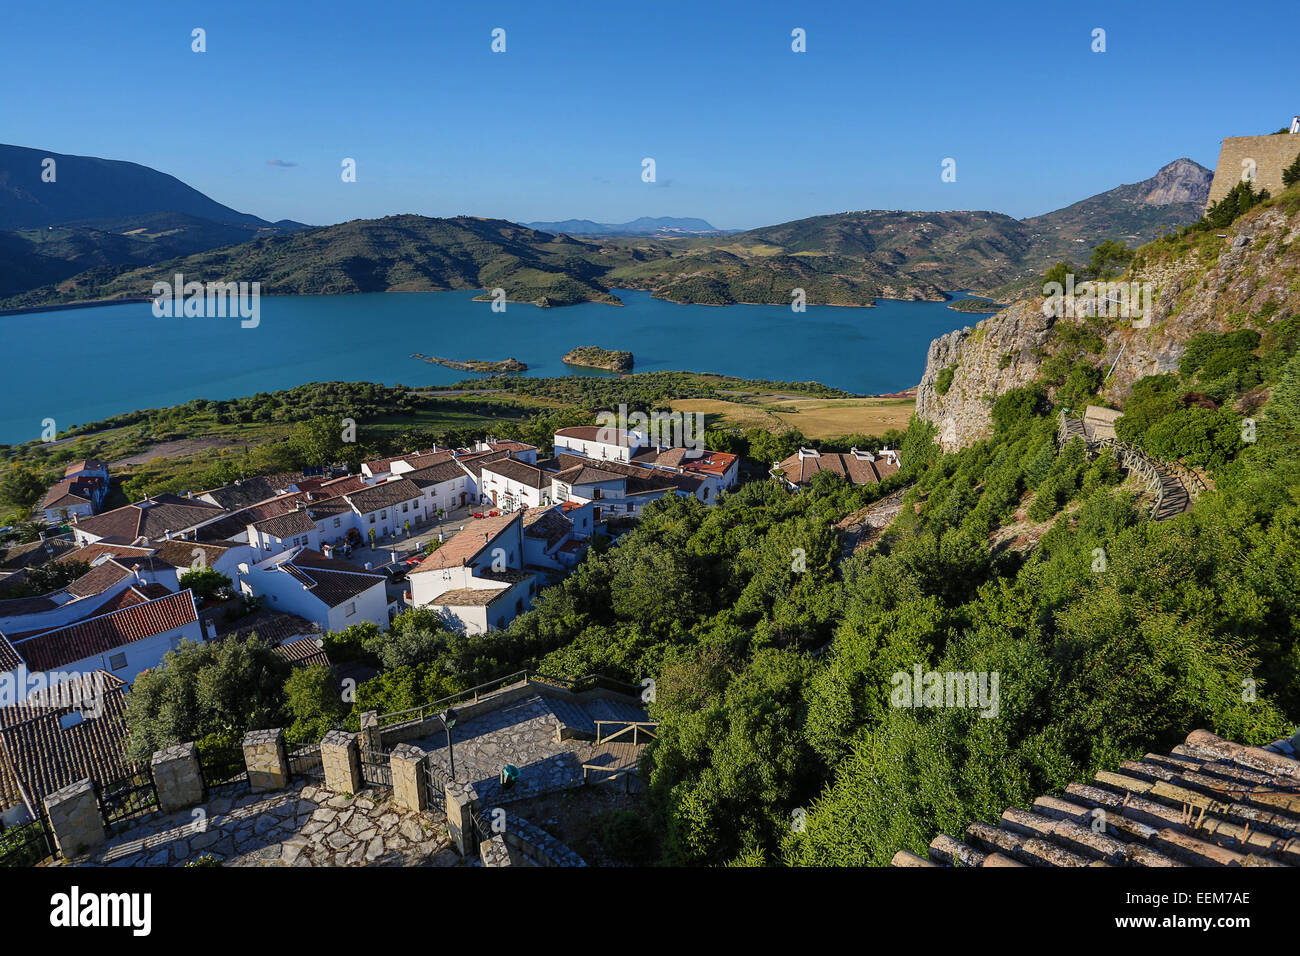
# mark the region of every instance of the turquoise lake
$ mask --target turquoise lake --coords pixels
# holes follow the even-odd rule
[[[0,317],[10,366],[10,400],[0,412],[0,443],[19,443],[41,437],[42,419],[54,418],[58,430],[136,409],[162,407],[198,398],[226,399],[318,381],[345,380],[416,386],[460,382],[477,376],[410,358],[416,352],[461,360],[519,358],[534,376],[582,374],[560,362],[567,350],[585,344],[633,351],[636,371],[689,370],[782,381],[817,381],[857,393],[891,393],[919,383],[931,339],[981,318],[949,309],[943,304],[879,300],[876,308],[811,306],[797,314],[787,306],[683,306],[652,298],[648,292],[615,290],[626,306],[590,304],[548,309],[511,303],[505,313],[492,313],[489,302],[473,302],[474,292],[408,293],[262,297],[259,326],[245,329],[237,318],[156,318],[147,302]]]

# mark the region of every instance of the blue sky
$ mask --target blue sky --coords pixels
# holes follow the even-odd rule
[[[723,228],[742,228],[850,209],[991,209],[1019,216],[1042,213],[1122,183],[1138,181],[1181,155],[1213,168],[1222,136],[1272,132],[1300,111],[1294,32],[1269,26],[1294,22],[1294,4],[1261,2],[1240,10],[1202,2],[950,3],[591,2],[463,3],[346,0],[6,4],[0,43],[0,80],[5,106],[0,142],[133,161],[167,172],[240,211],[319,224],[405,212],[442,216],[464,213],[518,220],[585,218],[615,222],[646,215],[700,216]],[[358,182],[344,184],[338,175],[343,157],[356,158]],[[192,28],[207,30],[207,53],[190,52]],[[657,183],[641,182],[641,158],[656,159]],[[807,30],[807,53],[791,52],[791,29]],[[940,182],[941,161],[956,159],[957,182]],[[506,29],[506,53],[489,50],[494,27]],[[1092,29],[1106,30],[1106,53],[1091,52]]]

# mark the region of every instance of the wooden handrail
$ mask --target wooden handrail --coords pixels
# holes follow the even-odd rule
[[[625,734],[630,730],[633,736],[633,744],[639,743],[639,733],[644,733],[653,739],[658,739],[656,734],[652,732],[650,728],[657,728],[659,724],[655,721],[598,720],[597,720],[593,722],[596,727],[596,743],[603,743],[617,738]],[[623,725],[621,729],[607,736],[602,736],[602,725],[611,724]]]

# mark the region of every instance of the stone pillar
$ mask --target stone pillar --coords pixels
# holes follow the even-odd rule
[[[339,793],[356,794],[363,789],[359,752],[356,736],[346,731],[332,729],[321,742],[321,755],[326,789]]]
[[[390,764],[392,773],[393,789],[392,799],[397,806],[414,811],[421,811],[427,808],[428,803],[425,782],[425,766],[426,752],[413,745],[404,743],[396,745],[390,755]]]
[[[478,795],[471,783],[454,781],[445,784],[446,812],[449,834],[453,844],[463,857],[468,857],[476,852],[478,844],[477,834],[471,819],[471,811],[477,812],[478,804]]]
[[[382,740],[378,712],[371,712],[365,712],[360,715],[360,731],[357,738],[362,751],[375,755],[383,754]]]
[[[46,796],[44,802],[57,847],[66,860],[75,858],[104,843],[108,839],[91,778],[84,778]]]
[[[200,766],[196,744],[191,742],[182,744],[156,752],[151,759],[151,768],[161,812],[170,813],[203,802],[205,794],[205,787]]]
[[[282,789],[288,787],[290,776],[283,729],[248,731],[242,743],[250,789],[255,792]]]

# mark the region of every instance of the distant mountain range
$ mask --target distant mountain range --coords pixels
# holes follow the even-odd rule
[[[709,304],[790,303],[793,288],[802,288],[811,304],[869,305],[877,297],[940,301],[947,290],[970,289],[1005,300],[1057,261],[1084,262],[1095,245],[1109,238],[1138,244],[1200,218],[1212,175],[1187,158],[1177,160],[1140,183],[1117,187],[1054,212],[1023,220],[988,211],[911,212],[867,211],[830,214],[739,232],[721,232],[702,219],[651,218],[615,225],[578,220],[526,224],[464,216],[446,220],[407,215],[314,228],[287,221],[271,223],[214,202],[172,177],[137,165],[0,146],[0,309],[41,307],[78,301],[147,298],[154,281],[179,271],[203,280],[258,280],[267,294],[505,288],[509,300],[554,305],[591,301],[617,303],[611,288],[642,289],[672,301]],[[40,182],[41,160],[50,155],[57,161],[57,184]]]
[[[172,176],[134,163],[63,154],[0,144],[0,297],[62,280],[94,268],[146,264],[255,239],[310,228],[288,220],[273,223],[220,204]],[[42,178],[47,167],[53,174],[52,182]]]
[[[652,217],[641,217],[635,220],[619,224],[600,223],[583,219],[572,219],[561,221],[524,223],[528,228],[550,233],[563,233],[573,236],[590,237],[643,236],[665,237],[724,234],[735,230],[719,230],[704,220],[696,218]]]

